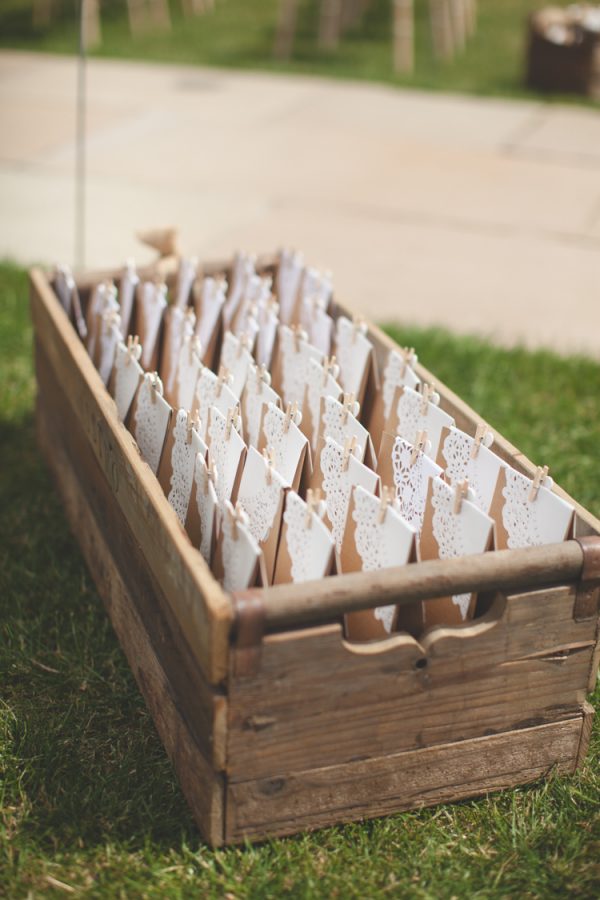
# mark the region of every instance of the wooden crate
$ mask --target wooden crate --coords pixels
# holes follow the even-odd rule
[[[593,711],[586,701],[598,668],[598,614],[600,575],[600,522],[576,504],[576,539],[548,547],[491,553],[455,560],[426,562],[376,573],[344,575],[309,586],[290,585],[226,596],[185,534],[132,437],[118,419],[115,406],[41,269],[30,274],[37,380],[37,427],[40,446],[57,482],[69,520],[204,838],[213,846],[276,835],[453,800],[531,781],[552,771],[572,773],[586,754]],[[434,629],[420,642],[400,633],[381,643],[351,646],[343,638],[339,615],[345,611],[469,590],[480,590],[479,616],[461,627]],[[477,415],[437,381],[442,405],[462,429],[474,434]],[[499,435],[494,449],[517,469],[531,476],[536,467]],[[382,359],[393,343],[374,326],[369,335]],[[82,296],[96,278],[80,281]],[[213,265],[204,274],[226,271],[227,266]],[[433,377],[419,366],[421,379]]]

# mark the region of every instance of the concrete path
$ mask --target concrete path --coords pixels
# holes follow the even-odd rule
[[[600,356],[600,113],[590,109],[403,91],[366,84],[132,63],[93,61],[88,66],[89,109],[87,265],[115,265],[129,255],[148,258],[133,237],[136,228],[179,224],[184,248],[206,258],[229,254],[236,248],[264,251],[283,245],[301,248],[311,263],[333,270],[338,296],[375,319],[444,325],[461,332],[479,332],[504,342],[518,341]],[[73,260],[75,60],[5,51],[0,57],[0,254],[23,262]]]

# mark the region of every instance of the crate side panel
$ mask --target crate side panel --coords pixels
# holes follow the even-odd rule
[[[205,716],[212,714],[204,706],[204,716],[198,714],[193,722],[183,713],[173,686],[162,665],[126,584],[105,539],[106,531],[99,526],[84,495],[71,460],[62,450],[56,428],[49,425],[47,408],[41,403],[38,407],[37,424],[39,441],[57,481],[67,515],[107,610],[131,669],[151,714],[162,742],[176,770],[180,784],[203,836],[210,843],[216,846],[223,843],[224,779],[214,771],[198,743],[198,734],[211,727]]]
[[[230,601],[215,581],[200,555],[191,545],[174,512],[169,506],[153,473],[141,459],[133,438],[118,420],[115,405],[42,273],[35,269],[31,274],[32,311],[36,336],[48,359],[57,382],[69,397],[82,429],[123,513],[184,633],[188,639],[199,665],[211,683],[216,684],[225,678],[227,671],[228,645],[232,614]]]
[[[566,587],[498,600],[486,616],[462,628],[435,628],[420,644],[406,634],[373,645],[348,645],[343,639],[339,624],[264,638],[259,669],[254,675],[230,678],[227,768],[231,781],[281,774],[303,768],[318,767],[502,732],[579,715],[585,699],[596,634],[594,620],[573,622],[574,589]]]
[[[228,786],[226,841],[238,841],[290,834],[306,829],[320,827],[454,801],[534,781],[552,771],[556,773],[571,773],[575,770],[582,729],[582,715],[572,719],[512,732],[326,768],[298,772],[280,777],[242,782]]]
[[[39,438],[46,457],[60,485],[64,479],[64,473],[69,472],[78,488],[80,506],[86,506],[94,521],[94,527],[103,534],[116,571],[148,634],[168,676],[172,691],[201,751],[216,768],[223,768],[225,751],[226,699],[221,691],[210,686],[203,675],[158,584],[154,579],[139,545],[134,538],[106,480],[89,448],[67,396],[57,385],[44,353],[38,345],[36,359],[40,387],[37,408]],[[103,583],[102,594],[112,618],[119,610],[111,605],[110,583]],[[82,547],[91,543],[89,535],[71,521],[76,538]],[[101,569],[94,573],[95,577],[104,574]],[[68,496],[69,502],[73,503],[71,490]],[[87,556],[94,551],[90,545]]]

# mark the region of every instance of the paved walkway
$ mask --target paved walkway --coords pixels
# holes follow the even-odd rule
[[[262,251],[285,245],[301,248],[312,263],[332,269],[339,296],[374,319],[443,324],[459,331],[484,333],[504,342],[519,341],[600,355],[600,113],[590,109],[403,91],[367,84],[133,63],[94,61],[88,65],[89,112],[87,265],[113,265],[129,255],[146,258],[132,234],[143,226],[180,224],[184,249],[208,258],[240,248]],[[75,61],[67,58],[8,52],[0,53],[0,254],[25,262],[73,259]]]

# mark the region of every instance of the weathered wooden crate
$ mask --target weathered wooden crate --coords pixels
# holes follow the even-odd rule
[[[189,541],[127,429],[119,422],[114,404],[42,271],[31,271],[31,296],[38,386],[37,423],[40,446],[54,474],[70,522],[204,838],[213,845],[297,831],[466,797],[531,781],[552,771],[572,773],[586,754],[593,711],[586,701],[598,667],[598,611],[600,576],[600,522],[576,504],[576,539],[554,546],[416,564],[396,570],[340,576],[311,585],[282,586],[235,597],[226,595]],[[480,592],[477,618],[461,627],[433,629],[420,643],[402,633],[376,644],[352,645],[343,640],[341,613],[391,602],[402,602],[474,589]],[[477,417],[458,397],[437,382],[442,404],[462,429],[474,434]],[[499,435],[494,448],[517,469],[531,476],[536,468]],[[393,343],[373,326],[369,335],[382,357]],[[205,267],[211,274],[227,267]],[[420,366],[421,378],[432,379]]]

